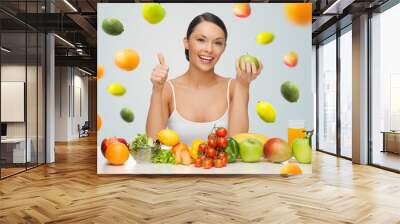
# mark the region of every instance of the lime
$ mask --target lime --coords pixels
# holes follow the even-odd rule
[[[281,93],[282,95],[287,101],[292,102],[297,102],[299,98],[300,94],[299,88],[298,87],[294,82],[290,81],[285,81],[281,86]]]
[[[125,107],[126,108],[122,108],[120,112],[120,115],[123,120],[129,123],[133,122],[134,120],[134,115],[133,111],[129,108]]]
[[[104,19],[102,23],[102,27],[103,31],[110,35],[116,36],[117,35],[121,34],[124,30],[123,24],[117,19],[115,18],[109,17],[105,19]]]

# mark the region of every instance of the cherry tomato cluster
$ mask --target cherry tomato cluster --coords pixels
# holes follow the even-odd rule
[[[212,134],[209,134],[207,143],[200,144],[198,148],[199,156],[194,162],[195,167],[202,167],[206,169],[213,168],[211,167],[221,168],[226,166],[228,162],[227,161],[227,152],[226,154],[225,149],[228,143],[227,140],[227,129],[223,127],[217,127],[213,129]]]

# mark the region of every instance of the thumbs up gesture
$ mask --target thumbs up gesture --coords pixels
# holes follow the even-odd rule
[[[166,81],[168,77],[168,75],[169,67],[166,65],[164,56],[160,53],[157,54],[157,55],[159,63],[153,69],[151,75],[151,81],[153,84],[153,89],[160,90],[162,90]]]

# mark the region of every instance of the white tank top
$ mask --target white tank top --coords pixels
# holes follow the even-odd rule
[[[185,119],[177,110],[176,104],[176,100],[174,88],[172,82],[168,81],[172,89],[174,109],[170,116],[167,124],[168,128],[175,131],[179,136],[181,141],[191,146],[193,139],[199,139],[206,140],[211,131],[214,126],[219,127],[223,127],[228,128],[228,120],[229,102],[230,104],[229,95],[229,90],[230,84],[232,79],[229,79],[227,87],[227,98],[228,106],[226,111],[223,116],[216,120],[208,122],[196,122]]]

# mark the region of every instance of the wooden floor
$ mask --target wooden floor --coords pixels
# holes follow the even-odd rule
[[[0,223],[158,223],[311,223],[400,223],[400,175],[373,167],[354,165],[348,160],[339,159],[322,153],[316,153],[313,174],[286,178],[278,176],[251,176],[247,175],[211,176],[102,176],[96,175],[96,155],[95,138],[91,137],[67,144],[57,144],[56,163],[39,167],[0,181]]]

